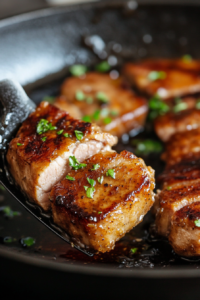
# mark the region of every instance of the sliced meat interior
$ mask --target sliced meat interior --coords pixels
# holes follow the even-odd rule
[[[99,127],[95,124],[87,123],[73,118],[67,113],[46,102],[42,102],[32,114],[27,119],[22,125],[14,139],[10,142],[7,154],[7,159],[10,171],[16,182],[20,186],[22,190],[30,199],[38,204],[45,210],[49,209],[49,193],[54,184],[63,178],[70,169],[69,160],[69,155],[74,155],[79,162],[81,162],[102,150],[107,150],[117,142],[117,138],[107,133],[103,133]]]
[[[108,151],[99,153],[84,161],[85,167],[82,169],[72,170],[68,173],[66,178],[54,186],[51,192],[50,197],[52,204],[52,210],[54,222],[69,233],[73,238],[75,242],[86,248],[102,252],[107,252],[114,248],[115,242],[122,237],[135,226],[142,221],[144,216],[149,210],[154,202],[154,172],[151,168],[146,166],[143,160],[138,158],[130,152],[124,151],[119,154]]]
[[[94,122],[100,126],[102,130],[118,136],[119,137],[123,134],[133,129],[137,129],[143,126],[147,116],[148,108],[147,101],[143,98],[136,95],[134,93],[122,78],[112,79],[109,74],[103,74],[92,72],[80,77],[70,77],[65,80],[61,88],[61,96],[56,99],[55,104],[57,107],[70,112],[73,117],[77,118],[81,118],[86,121]]]

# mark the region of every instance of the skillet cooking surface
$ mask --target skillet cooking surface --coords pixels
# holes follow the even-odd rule
[[[140,6],[135,10],[129,10],[123,5],[118,5],[104,9],[105,3],[91,6],[85,5],[81,8],[46,10],[0,22],[0,34],[1,38],[0,51],[0,79],[13,76],[19,80],[21,84],[25,85],[31,99],[38,103],[45,96],[55,96],[59,91],[59,87],[62,81],[67,74],[67,66],[77,62],[89,65],[93,65],[98,58],[91,51],[83,46],[80,38],[84,35],[96,34],[102,37],[109,49],[116,43],[122,46],[122,53],[119,58],[124,61],[142,59],[146,57],[178,57],[188,53],[197,59],[200,47],[199,32],[200,18],[199,20],[200,7],[162,6]],[[6,251],[15,255],[19,253],[31,259],[36,258],[47,261],[52,261],[56,264],[62,263],[66,268],[70,265],[84,266],[88,270],[87,266],[108,267],[114,271],[129,272],[134,276],[139,274],[137,270],[142,268],[141,272],[147,269],[179,269],[184,267],[188,269],[199,269],[200,263],[198,259],[189,261],[174,254],[168,243],[164,240],[158,239],[154,234],[151,215],[146,216],[145,221],[134,229],[116,244],[116,248],[109,253],[87,257],[71,247],[52,233],[29,214],[13,199],[4,191],[0,191],[0,253],[5,255]],[[156,169],[156,176],[162,171],[163,166],[157,155],[152,155],[144,158],[147,164]],[[131,140],[124,143],[120,142],[116,149],[120,152],[123,148],[134,152]],[[157,138],[147,131],[140,134],[142,138],[147,137]],[[138,255],[130,255],[130,248],[139,248]],[[26,237],[32,237],[33,246],[26,246]],[[165,276],[164,270],[161,275]]]

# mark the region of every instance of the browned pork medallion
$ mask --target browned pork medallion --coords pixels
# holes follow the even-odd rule
[[[124,151],[119,154],[109,151],[99,153],[84,161],[81,165],[77,161],[74,156],[70,157],[72,168],[64,180],[54,186],[50,194],[50,198],[52,202],[52,210],[54,222],[64,229],[73,237],[75,242],[89,249],[94,249],[101,252],[107,252],[114,248],[115,242],[122,237],[135,226],[142,221],[144,216],[150,209],[154,201],[154,172],[151,167],[147,167],[142,159],[138,158],[130,152]]]
[[[116,79],[112,79],[109,74],[102,74],[91,72],[79,77],[72,77],[65,80],[61,88],[61,95],[56,100],[55,105],[60,108],[69,112],[74,118],[82,118],[82,120],[89,122],[95,122],[105,131],[120,137],[123,134],[133,129],[137,129],[143,126],[147,115],[148,109],[147,101],[143,98],[136,95],[134,93],[123,79],[120,77]]]
[[[97,125],[80,121],[73,118],[66,112],[59,109],[46,102],[42,102],[32,114],[27,119],[22,125],[14,139],[10,142],[7,154],[7,159],[10,171],[16,182],[30,199],[40,205],[43,209],[47,210],[50,206],[49,199],[49,193],[54,184],[63,178],[70,169],[69,159],[70,155],[75,156],[77,160],[81,162],[102,150],[109,150],[117,141],[118,139],[107,133],[103,133]]]
[[[160,98],[165,99],[176,97],[180,97],[184,95],[200,92],[200,61],[194,60],[186,56],[182,57],[184,58],[176,59],[152,59],[146,60],[142,62],[136,63],[128,63],[124,66],[123,71],[124,75],[129,79],[129,81],[139,89],[144,92],[150,96],[157,94]]]

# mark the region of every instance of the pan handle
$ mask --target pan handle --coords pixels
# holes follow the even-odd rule
[[[1,152],[6,150],[7,144],[11,139],[14,135],[23,121],[27,118],[30,113],[35,110],[35,105],[33,101],[29,99],[29,98],[22,87],[17,81],[7,79],[0,82],[0,150]]]

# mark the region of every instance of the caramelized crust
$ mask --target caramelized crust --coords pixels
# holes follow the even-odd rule
[[[67,113],[62,111],[46,102],[42,102],[37,108],[22,125],[14,139],[10,142],[7,157],[10,170],[16,182],[32,201],[34,201],[45,209],[49,208],[48,194],[53,185],[61,179],[69,170],[69,165],[68,161],[69,155],[74,155],[81,161],[87,158],[105,148],[111,146],[116,143],[116,138],[106,133],[102,133],[100,128],[96,124],[87,123],[74,119]],[[49,130],[41,135],[36,132],[38,122],[42,119],[48,120],[54,126],[56,126],[57,130]],[[75,130],[83,132],[83,137],[80,142],[75,135]],[[70,137],[65,137],[63,133],[68,133]],[[43,142],[42,138],[47,138]],[[60,129],[64,131],[59,133]]]
[[[181,161],[189,161],[198,159],[200,156],[200,128],[198,128],[193,130],[182,132],[184,133],[178,133],[172,136],[170,140],[168,141],[166,145],[166,149],[165,153],[162,154],[162,158],[167,164],[168,168],[180,162]]]
[[[185,110],[178,112],[180,113],[175,113],[171,112],[164,115],[160,116],[155,120],[154,125],[155,132],[162,141],[167,142],[174,134],[192,130],[197,128],[200,127],[200,110],[194,108],[194,109]]]
[[[91,120],[98,124],[102,129],[104,131],[120,136],[124,133],[136,128],[143,126],[145,121],[148,109],[146,99],[136,96],[121,78],[113,79],[107,74],[89,73],[81,77],[72,77],[65,80],[61,88],[61,97],[58,97],[55,103],[56,106],[66,111],[70,110],[73,117],[80,118],[85,116],[89,116]],[[97,95],[99,92],[104,93],[108,99],[108,103],[103,103],[97,99]],[[76,95],[77,91],[83,92],[85,96],[85,100],[80,101],[76,100]],[[93,118],[95,112],[100,111],[98,115]],[[93,103],[87,103],[88,97]]]
[[[176,212],[172,218],[171,225],[171,231],[169,237],[169,241],[172,246],[177,254],[184,256],[200,256],[200,227],[196,226],[195,221],[200,220],[200,202],[196,202],[188,205]]]
[[[103,252],[109,251],[114,248],[115,242],[119,239],[140,222],[142,221],[143,217],[151,207],[154,201],[154,172],[150,167],[146,167],[143,161],[131,153],[124,150],[120,155],[114,152],[100,152],[84,162],[88,165],[83,169],[77,171],[72,170],[68,175],[76,179],[72,181],[65,179],[56,185],[52,190],[50,196],[52,203],[52,210],[54,222],[65,230],[78,242],[88,248]],[[88,198],[85,191],[84,186],[91,187],[86,178],[95,180],[95,190],[93,198]],[[106,174],[110,168],[115,171],[115,180]],[[104,177],[102,185],[96,179],[102,176]],[[98,164],[101,166],[96,170],[92,170],[94,164]]]
[[[200,61],[190,60],[192,61],[186,61],[182,59],[171,60],[167,59],[152,59],[137,63],[130,63],[126,64],[123,70],[124,75],[129,79],[129,81],[142,91],[151,96],[157,94],[163,99],[167,99],[188,94],[192,94],[200,91]],[[161,71],[165,72],[166,76],[164,79],[160,79],[151,81],[148,76],[151,71]]]
[[[173,187],[169,190],[166,189],[161,191],[158,195],[158,201],[156,217],[156,224],[157,230],[160,235],[168,236],[169,233],[171,228],[171,219],[174,213],[183,207],[190,204],[194,202],[200,201],[200,186],[198,182],[197,183],[190,186],[179,186],[179,188],[177,188]]]

